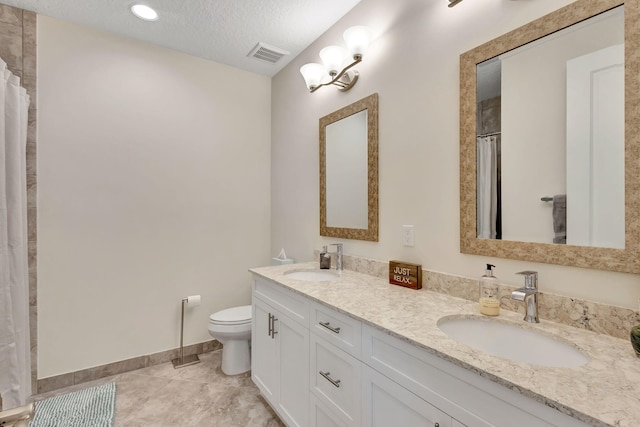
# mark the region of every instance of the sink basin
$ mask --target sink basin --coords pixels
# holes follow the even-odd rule
[[[285,273],[285,277],[292,279],[311,282],[332,282],[337,281],[340,277],[336,272],[327,270],[294,270]]]
[[[573,345],[569,343],[528,327],[482,317],[463,318],[459,317],[446,317],[438,320],[438,327],[451,338],[461,343],[483,352],[510,360],[548,367],[576,367],[584,365],[589,361],[588,357]]]

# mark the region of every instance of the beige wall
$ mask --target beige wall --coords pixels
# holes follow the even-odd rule
[[[40,148],[39,155],[39,377],[42,378],[178,347],[181,297],[202,294],[202,305],[186,313],[185,345],[208,340],[207,323],[210,313],[231,306],[250,303],[250,277],[246,269],[269,263],[270,205],[270,78],[41,16],[38,21],[39,123]]]
[[[284,247],[289,255],[299,260],[312,260],[312,251],[332,240],[319,237],[318,188],[318,118],[375,92],[379,92],[380,150],[380,239],[379,243],[344,241],[346,253],[383,260],[398,259],[420,263],[427,269],[473,277],[481,275],[486,261],[497,265],[496,275],[506,284],[519,285],[522,281],[514,273],[527,269],[540,271],[540,286],[543,291],[637,309],[640,292],[640,276],[634,275],[459,254],[459,54],[571,2],[567,0],[507,1],[502,0],[464,1],[454,8],[448,8],[446,0],[390,2],[386,0],[363,0],[349,14],[275,77],[272,84],[272,254]],[[359,83],[349,92],[342,93],[332,88],[324,88],[313,94],[308,93],[298,70],[303,63],[319,61],[317,54],[323,46],[342,42],[342,33],[349,25],[371,25],[377,37],[364,62],[357,67],[361,74]],[[416,247],[402,247],[402,224],[414,224]]]

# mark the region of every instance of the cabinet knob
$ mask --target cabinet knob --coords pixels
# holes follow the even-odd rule
[[[438,425],[440,424],[436,422],[434,425],[434,427],[441,427]]]

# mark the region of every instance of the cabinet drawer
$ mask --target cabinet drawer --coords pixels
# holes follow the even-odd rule
[[[359,426],[361,415],[361,362],[313,333],[310,338],[311,345],[310,382],[311,390],[317,398],[339,416],[345,424],[352,426]]]
[[[258,296],[270,304],[276,309],[280,311],[302,325],[308,328],[309,308],[309,300],[283,287],[263,278],[256,278],[254,282],[254,295]]]
[[[357,358],[361,356],[361,322],[357,320],[328,307],[318,303],[312,303],[311,308],[310,323],[313,333],[317,334],[344,351]]]

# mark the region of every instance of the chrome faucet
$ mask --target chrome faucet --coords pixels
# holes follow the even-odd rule
[[[512,292],[512,299],[525,302],[525,314],[524,321],[531,323],[539,323],[538,308],[538,273],[535,271],[523,271],[515,274],[524,275],[525,277],[525,286]]]
[[[331,246],[336,246],[336,252],[331,252],[329,253],[336,254],[336,270],[340,272],[344,271],[343,270],[343,245],[342,243],[338,243],[336,244],[331,244]]]

